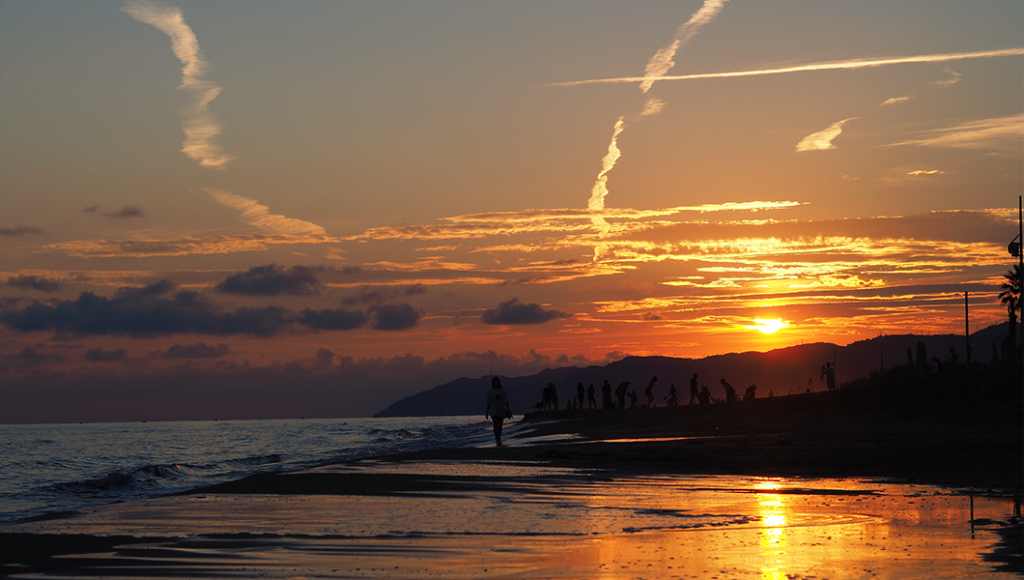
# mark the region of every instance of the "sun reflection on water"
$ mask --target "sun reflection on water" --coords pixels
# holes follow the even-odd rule
[[[786,507],[781,494],[763,493],[759,500],[759,514],[762,527],[760,542],[761,552],[764,559],[761,569],[762,580],[783,580],[786,576],[786,539],[785,535],[787,522]],[[756,489],[766,492],[781,489],[781,485],[777,482],[769,480],[760,482],[756,485]]]

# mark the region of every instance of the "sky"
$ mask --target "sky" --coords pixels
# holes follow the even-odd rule
[[[192,2],[1,2],[0,7],[0,407],[1,422],[367,416],[404,396],[462,376],[524,375],[555,366],[601,364],[632,355],[691,357],[827,342],[842,345],[884,334],[964,332],[964,292],[969,294],[971,332],[1006,320],[996,294],[1012,260],[1005,248],[1017,233],[1017,205],[1024,183],[1024,6],[1018,0],[973,2],[927,0],[824,2],[816,0],[558,1]]]

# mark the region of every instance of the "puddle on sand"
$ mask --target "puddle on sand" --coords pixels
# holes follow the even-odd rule
[[[998,572],[980,557],[998,540],[991,528],[1011,515],[1012,503],[1008,498],[973,497],[973,517],[988,524],[971,526],[971,498],[942,488],[844,479],[804,479],[713,476],[659,476],[619,478],[560,477],[562,469],[538,474],[537,467],[423,462],[421,472],[506,476],[532,474],[540,476],[516,490],[500,488],[433,492],[419,496],[209,496],[170,498],[107,507],[59,524],[62,533],[111,533],[169,537],[208,536],[200,547],[188,545],[196,539],[177,541],[183,563],[202,553],[207,566],[218,558],[268,577],[347,573],[360,577],[445,578],[754,578],[762,580],[896,578],[1020,578],[1014,574]],[[231,541],[209,537],[213,534],[233,534]],[[238,533],[252,539],[240,549]],[[391,470],[395,467],[383,464],[365,469]]]

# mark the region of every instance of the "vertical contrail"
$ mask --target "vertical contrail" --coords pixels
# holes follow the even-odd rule
[[[624,117],[619,117],[613,128],[613,133],[607,152],[602,161],[603,166],[592,189],[592,194],[588,201],[588,209],[591,210],[599,211],[604,209],[604,198],[608,193],[607,184],[607,174],[614,166],[621,155],[621,152],[617,145],[617,139],[624,128]]]
[[[646,94],[653,84],[675,65],[673,59],[678,49],[685,44],[705,25],[715,18],[727,0],[705,0],[704,4],[678,29],[669,45],[657,51],[646,66],[645,73],[640,85],[641,91]],[[614,126],[613,133],[607,152],[602,161],[602,168],[597,177],[588,202],[588,210],[598,212],[603,211],[605,207],[604,201],[609,192],[607,186],[607,175],[614,167],[621,154],[617,144],[617,139],[624,129],[624,117],[619,117]],[[651,98],[647,101],[641,116],[656,115],[665,106],[663,101]],[[610,228],[602,215],[594,215],[591,222],[602,229],[602,233],[607,233]],[[595,260],[599,257],[603,250],[600,246],[595,249]]]
[[[221,169],[236,157],[227,153],[215,141],[222,129],[210,112],[208,108],[209,103],[219,95],[222,87],[201,78],[206,68],[206,63],[201,56],[197,39],[193,31],[185,22],[180,9],[149,0],[131,0],[124,5],[122,10],[138,21],[153,26],[170,37],[174,54],[183,63],[182,81],[178,88],[192,95],[192,103],[185,113],[183,128],[185,135],[182,151],[186,156],[198,162],[201,166]]]
[[[691,16],[691,18],[678,29],[669,45],[657,51],[647,64],[643,80],[640,85],[641,91],[646,94],[654,83],[675,65],[673,59],[679,47],[686,44],[704,26],[714,19],[728,0],[706,0],[701,8]]]

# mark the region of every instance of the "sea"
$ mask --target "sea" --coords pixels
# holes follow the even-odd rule
[[[62,424],[0,425],[0,522],[9,522],[75,511],[87,507],[176,493],[268,472],[291,472],[359,459],[430,448],[458,448],[494,444],[489,422],[475,416],[322,419]],[[514,435],[518,427],[511,424],[505,432]]]

